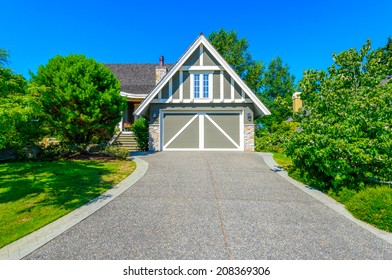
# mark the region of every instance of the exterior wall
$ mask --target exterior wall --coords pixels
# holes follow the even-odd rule
[[[220,99],[220,72],[215,71],[213,74],[213,99]]]
[[[255,125],[253,124],[245,124],[244,127],[244,151],[249,152],[254,152],[254,135]]]
[[[156,151],[160,151],[160,126],[155,124],[150,124],[149,127],[149,151],[155,152]]]
[[[217,61],[209,51],[204,48],[203,57],[203,61],[205,66],[220,66],[219,62]]]
[[[192,55],[188,58],[184,64],[184,66],[191,66],[198,65],[196,66],[200,65],[200,52],[199,48],[197,48]]]
[[[179,73],[178,73],[174,74],[174,75],[172,79],[172,93],[173,99],[179,99],[180,95],[179,97],[179,81],[180,83],[179,77]]]

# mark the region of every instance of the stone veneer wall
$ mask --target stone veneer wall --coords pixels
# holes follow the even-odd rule
[[[254,137],[255,125],[253,124],[245,124],[244,127],[244,151],[253,152],[255,147],[254,146]]]
[[[160,128],[159,124],[150,124],[149,127],[149,151],[160,151]]]

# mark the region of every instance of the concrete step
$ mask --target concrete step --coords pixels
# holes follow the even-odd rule
[[[120,147],[129,149],[131,151],[138,151],[137,141],[136,140],[133,133],[121,133],[114,143],[113,142],[113,146],[118,146]]]

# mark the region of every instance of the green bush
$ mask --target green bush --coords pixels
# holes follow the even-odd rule
[[[278,152],[282,153],[283,151],[282,145],[288,140],[294,131],[297,127],[297,122],[288,122],[284,121],[278,124],[272,124],[269,129],[265,128],[259,128],[256,132],[255,143],[255,147],[256,151],[261,151]]]
[[[72,156],[76,154],[80,151],[80,147],[63,143],[51,143],[46,146],[41,146],[41,150],[39,152],[37,156],[37,159],[42,160],[54,160],[67,158]]]
[[[392,57],[389,61],[389,65],[380,63],[381,53],[370,50],[370,41],[359,50],[351,49],[334,56],[334,64],[328,68],[328,72],[311,70],[305,72],[300,84],[306,113],[302,117],[300,124],[301,131],[293,133],[289,140],[285,145],[285,153],[292,158],[294,163],[313,186],[325,191],[331,188],[338,190],[345,187],[358,191],[373,181],[392,181],[392,131],[391,126],[392,104],[391,94],[392,88],[392,80],[385,84],[381,83],[392,66]]]
[[[85,149],[91,144],[98,143],[109,138],[113,135],[116,126],[120,120],[126,103],[124,97],[120,96],[120,83],[112,72],[105,66],[91,58],[87,58],[83,55],[77,55],[61,56],[59,55],[49,60],[47,64],[38,68],[37,74],[32,76],[31,83],[38,93],[44,111],[47,115],[46,124],[51,128],[50,133],[61,141],[71,144],[76,144]]]
[[[346,204],[346,208],[357,218],[374,225],[379,228],[392,233],[392,187],[383,186],[383,187],[370,188],[360,191],[349,200]]]
[[[148,122],[147,120],[143,118],[138,118],[132,125],[130,130],[134,132],[138,147],[140,151],[148,151],[149,147],[149,127]]]
[[[115,146],[110,146],[106,148],[103,153],[104,155],[121,159],[125,159],[129,157],[130,156],[130,152],[129,149],[117,147]]]

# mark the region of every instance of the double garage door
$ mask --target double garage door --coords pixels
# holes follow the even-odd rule
[[[189,112],[185,113],[163,112],[161,122],[161,140],[163,150],[238,150],[243,151],[243,132],[242,112],[226,112],[222,113],[210,112]]]

